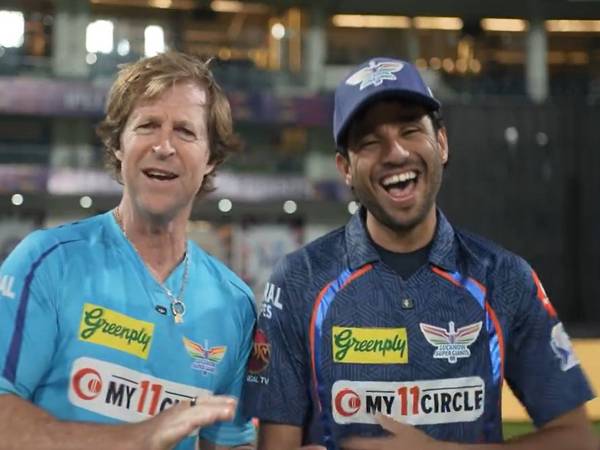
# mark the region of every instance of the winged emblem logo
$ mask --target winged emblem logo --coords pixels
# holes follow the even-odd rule
[[[447,359],[449,363],[455,364],[459,358],[466,358],[470,357],[471,353],[468,347],[476,340],[482,327],[482,321],[455,329],[455,323],[450,320],[448,331],[444,328],[422,323],[420,324],[420,328],[424,336],[429,343],[436,347],[433,357],[437,359]]]
[[[198,370],[204,375],[211,374],[215,372],[217,365],[221,362],[225,355],[227,348],[226,346],[220,346],[210,347],[207,340],[205,340],[204,346],[193,341],[183,336],[183,342],[186,350],[193,360],[192,369]]]
[[[369,66],[362,68],[350,76],[345,83],[348,85],[354,86],[359,85],[359,90],[362,90],[370,86],[379,86],[386,80],[390,80],[392,81],[397,79],[395,73],[399,72],[404,67],[403,63],[396,61],[384,61],[376,62],[372,60],[369,62]]]

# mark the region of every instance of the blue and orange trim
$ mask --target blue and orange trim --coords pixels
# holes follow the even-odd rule
[[[351,283],[365,274],[373,268],[373,264],[367,264],[354,271],[346,269],[335,279],[330,282],[321,290],[316,298],[312,309],[309,332],[309,345],[312,381],[315,393],[315,397],[322,421],[325,442],[328,447],[331,445],[331,433],[329,427],[329,421],[325,413],[322,408],[325,398],[326,393],[323,388],[323,384],[320,376],[321,346],[323,331],[323,324],[330,306],[339,292]]]
[[[504,335],[500,323],[494,310],[487,300],[487,289],[479,282],[471,277],[465,277],[458,272],[447,272],[433,265],[430,269],[435,273],[458,287],[466,289],[481,307],[485,314],[485,323],[488,336],[490,360],[492,369],[492,377],[494,382],[499,386],[503,383],[504,375],[505,347],[504,340]]]
[[[557,313],[555,309],[549,299],[536,272],[532,269],[531,274],[533,279],[536,287],[536,297],[541,303],[544,308],[551,317],[556,318],[558,317]]]

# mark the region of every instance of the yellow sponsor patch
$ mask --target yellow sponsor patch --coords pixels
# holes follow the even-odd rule
[[[408,360],[408,345],[406,328],[357,328],[333,326],[332,331],[333,362],[342,363],[375,364],[406,364]]]
[[[79,340],[90,342],[126,352],[147,360],[151,345],[154,328],[154,323],[138,320],[103,307],[85,302],[79,330]]]

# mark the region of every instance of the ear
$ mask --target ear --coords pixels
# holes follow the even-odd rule
[[[438,130],[437,135],[437,139],[440,151],[440,156],[444,165],[448,160],[449,150],[448,146],[448,142],[446,129],[447,128],[443,127]]]
[[[114,149],[114,154],[117,159],[118,160],[122,162],[123,158],[123,151],[120,149],[116,149],[115,151]]]
[[[216,169],[216,164],[214,163],[210,163],[212,164],[207,164],[206,167],[205,171],[204,176],[207,176],[213,173]]]
[[[340,153],[336,151],[336,166],[338,171],[342,176],[346,185],[352,187],[352,175],[350,169],[350,163],[348,159]]]

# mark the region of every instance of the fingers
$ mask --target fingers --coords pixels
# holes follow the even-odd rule
[[[353,438],[347,439],[342,442],[341,447],[344,450],[384,450],[391,447],[387,446],[391,443],[389,438],[367,438],[355,437]]]
[[[197,398],[192,402],[189,402],[186,409],[184,405],[184,410],[182,414],[182,418],[188,421],[192,429],[207,426],[219,421],[228,421],[234,418],[237,402],[235,398],[224,396],[209,396],[205,397]]]
[[[171,448],[184,438],[199,429],[221,421],[228,421],[234,419],[237,402],[235,398],[224,396],[208,396],[197,398],[194,402],[190,401],[182,402],[161,413],[149,422],[152,432],[152,450],[165,450]]]
[[[237,404],[237,401],[234,397],[218,395],[209,395],[207,396],[199,397],[195,397],[189,402],[181,402],[188,405],[188,407],[196,408],[199,406],[209,406],[207,407],[221,406],[226,408],[233,407],[234,409]]]
[[[375,416],[377,422],[381,425],[382,428],[391,433],[396,434],[401,430],[404,425],[391,417],[380,413]]]

